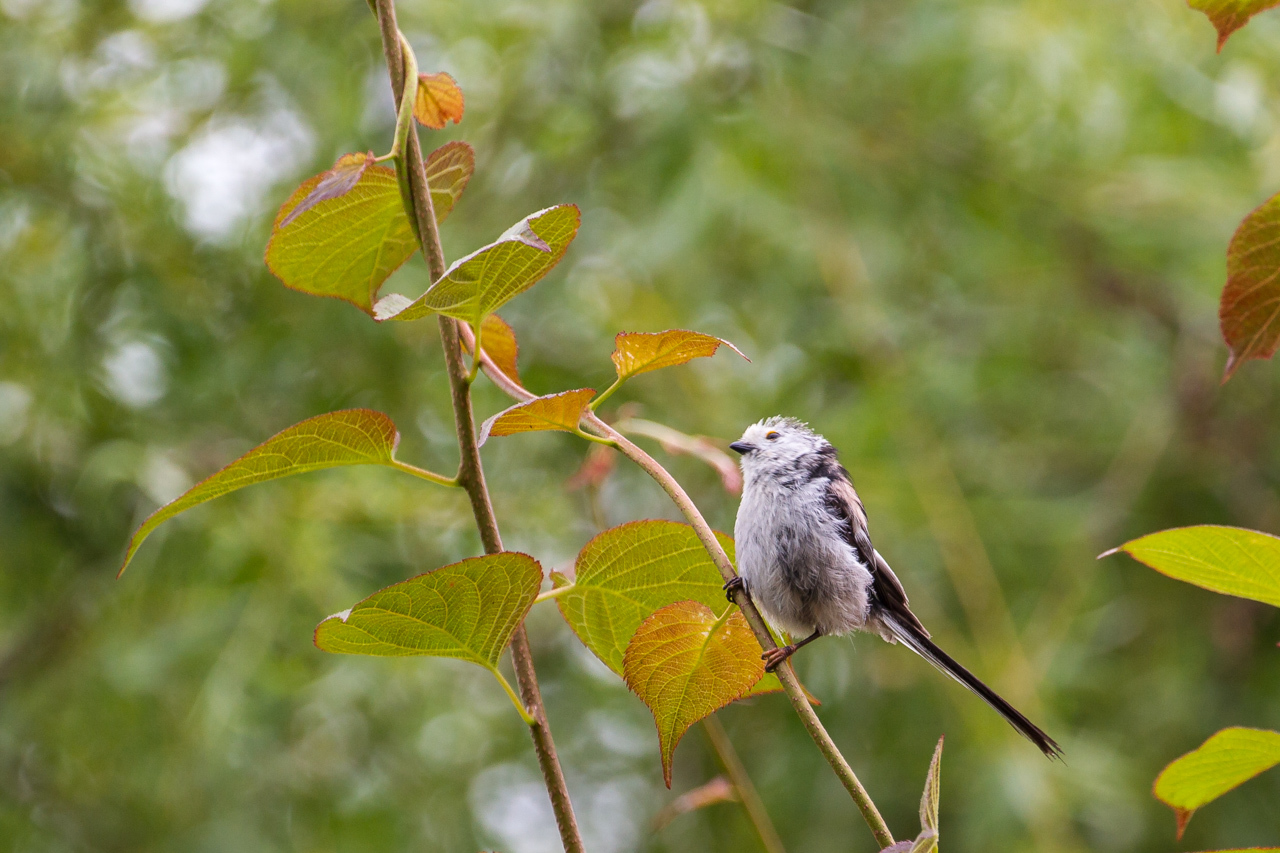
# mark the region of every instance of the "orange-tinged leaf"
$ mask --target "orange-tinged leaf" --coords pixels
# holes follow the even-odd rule
[[[686,363],[695,358],[712,356],[722,344],[747,359],[733,344],[718,338],[696,332],[681,330],[670,330],[659,333],[619,333],[615,339],[615,350],[612,356],[619,378],[626,379],[645,372]]]
[[[309,294],[344,299],[372,315],[378,289],[415,251],[418,245],[403,207],[394,170],[365,161],[352,184],[339,196],[314,197],[326,181],[335,180],[334,169],[303,182],[280,208],[266,252],[266,265],[286,286]],[[468,181],[474,166],[474,154],[466,143],[451,143],[431,153],[425,164],[438,222],[449,214]],[[342,181],[347,181],[357,168],[349,165],[342,173]]]
[[[1280,4],[1280,0],[1187,0],[1190,7],[1204,13],[1211,21],[1218,33],[1217,50],[1221,50],[1230,35],[1245,25],[1252,16]]]
[[[496,314],[489,314],[483,319],[481,347],[484,352],[502,372],[519,384],[520,380],[518,373],[517,360],[519,348],[513,328]],[[470,352],[471,348],[464,337],[462,343],[465,352]]]
[[[584,411],[595,393],[594,389],[578,389],[540,397],[513,406],[488,419],[482,424],[478,437],[478,444],[483,445],[490,436],[506,436],[524,432],[553,430],[572,431],[576,429]]]
[[[1227,281],[1220,300],[1219,313],[1221,332],[1231,352],[1223,375],[1225,382],[1246,359],[1270,359],[1280,342],[1280,194],[1258,207],[1244,219],[1232,239],[1227,254]]]
[[[300,215],[322,201],[341,197],[354,187],[366,169],[374,160],[373,152],[344,154],[337,161],[332,169],[322,174],[319,181],[304,199],[281,220],[279,227],[285,228]]]
[[[537,560],[519,552],[504,552],[463,560],[385,588],[347,610],[322,620],[315,632],[315,645],[326,652],[383,656],[445,656],[467,660],[495,672],[499,657],[531,606],[544,576]]]
[[[598,534],[581,549],[575,564],[573,581],[557,571],[550,574],[556,588],[572,587],[555,599],[562,616],[583,644],[614,672],[621,676],[626,648],[637,629],[652,613],[672,603],[689,600],[700,602],[719,614],[729,607],[723,589],[723,579],[691,526],[668,520],[646,520],[626,523]],[[766,673],[744,697],[782,691],[782,685],[774,674]],[[735,560],[734,541],[730,536],[716,531],[717,540],[731,561]]]
[[[393,301],[390,297],[377,307],[376,317],[380,320],[416,320],[438,313],[464,321],[475,327],[488,315],[541,280],[560,260],[576,235],[580,222],[580,214],[576,205],[569,204],[546,209],[526,217],[506,232],[495,242],[457,261],[419,299],[408,302],[402,296]]]
[[[1246,781],[1280,763],[1280,732],[1256,729],[1233,727],[1215,733],[1198,748],[1172,762],[1159,775],[1154,784],[1154,796],[1174,810],[1177,822],[1177,838],[1181,838],[1187,824],[1195,810],[1217,798]]]
[[[591,539],[581,550],[576,559],[572,588],[555,599],[563,618],[586,647],[617,674],[623,675],[623,660],[628,643],[643,621],[658,609],[682,600],[696,600],[721,613],[728,606],[723,589],[723,579],[691,526],[668,520],[634,521],[608,529]],[[732,538],[719,532],[716,537],[732,561],[734,554]],[[555,571],[551,576],[557,588],[571,585],[569,579]]]
[[[464,97],[462,91],[452,76],[445,72],[432,74],[420,74],[414,107],[415,118],[425,126],[436,130],[444,128],[449,121],[460,122],[464,111]]]
[[[366,409],[351,409],[317,416],[284,430],[256,447],[149,516],[131,537],[120,573],[122,574],[144,539],[163,522],[190,508],[250,485],[291,475],[340,466],[367,464],[397,465],[394,455],[399,435],[392,421],[384,414]]]
[[[465,189],[474,171],[475,159],[474,151],[468,143],[460,141],[452,141],[432,151],[424,162],[424,168],[431,194],[436,223],[444,222]]]
[[[710,608],[699,602],[683,600],[660,609],[643,622],[628,645],[624,659],[624,676],[628,685],[653,712],[658,731],[664,778],[670,788],[672,757],[677,744],[690,726],[747,693],[765,672],[758,644],[743,616],[736,610],[720,620]]]

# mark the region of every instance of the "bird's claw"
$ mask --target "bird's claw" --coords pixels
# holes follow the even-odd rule
[[[723,587],[727,598],[732,604],[734,601],[734,594],[739,591],[745,589],[745,582],[741,576],[735,576],[724,584]]]
[[[766,663],[765,668],[765,672],[772,673],[797,650],[797,646],[792,644],[765,651],[761,656]]]

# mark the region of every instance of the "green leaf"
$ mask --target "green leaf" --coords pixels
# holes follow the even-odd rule
[[[535,599],[544,574],[539,563],[530,556],[512,551],[467,559],[393,585],[371,595],[350,609],[324,619],[315,630],[315,645],[326,652],[380,656],[443,656],[466,660],[496,672],[498,659]]]
[[[650,520],[627,523],[600,533],[583,547],[576,560],[575,577],[570,589],[556,599],[561,614],[580,640],[615,673],[623,675],[625,653],[629,642],[643,621],[660,608],[686,599],[699,602],[718,613],[729,606],[723,591],[723,580],[690,525],[670,521]],[[732,561],[734,553],[732,537],[717,532],[717,538]],[[557,572],[552,573],[553,581],[558,588],[570,586],[568,578]]]
[[[583,413],[595,393],[594,389],[580,389],[539,397],[513,406],[484,421],[478,435],[478,444],[483,445],[491,435],[501,437],[523,432],[555,430],[570,431],[576,430]]]
[[[737,610],[719,619],[709,606],[693,601],[681,601],[660,609],[643,622],[630,641],[624,656],[624,676],[628,685],[652,711],[658,731],[664,776],[668,788],[671,784],[671,764],[675,747],[690,726],[747,693],[765,672],[759,653],[760,647],[741,613]]]
[[[366,464],[382,464],[421,474],[426,473],[395,460],[393,455],[400,436],[392,421],[384,414],[366,409],[352,409],[325,414],[306,420],[279,433],[195,486],[148,517],[131,537],[120,573],[122,574],[145,538],[163,522],[190,508],[250,485],[296,474],[342,466]]]
[[[1199,748],[1175,760],[1162,771],[1154,783],[1154,796],[1176,811],[1177,835],[1180,839],[1194,811],[1248,780],[1280,763],[1280,732],[1237,727],[1225,729],[1213,735]]]
[[[936,834],[939,828],[940,770],[940,763],[943,749],[944,737],[940,737],[934,752],[928,769],[925,787],[922,796],[920,807],[920,817],[922,830],[932,830]]]
[[[580,214],[576,205],[568,204],[546,209],[521,220],[494,243],[458,260],[417,300],[407,303],[404,297],[390,297],[378,306],[375,316],[380,320],[415,320],[438,313],[479,326],[486,316],[535,284],[559,262],[576,234],[580,223]]]
[[[923,830],[910,847],[910,853],[932,853],[938,849],[938,833],[934,830]]]
[[[1252,16],[1280,4],[1280,0],[1188,0],[1190,7],[1204,13],[1214,25],[1218,33],[1217,48],[1219,52],[1230,35],[1245,25]]]
[[[334,169],[311,178],[301,184],[279,210],[266,251],[266,265],[286,286],[309,294],[344,299],[372,316],[379,287],[416,251],[417,242],[403,207],[395,172],[388,167],[358,163],[346,154]],[[443,221],[464,189],[474,168],[474,154],[466,143],[453,142],[433,151],[425,165],[438,221]],[[344,191],[336,196],[321,190],[326,183]]]
[[[620,333],[615,338],[615,350],[611,357],[620,380],[624,380],[639,374],[667,367],[685,364],[695,358],[712,356],[721,345],[727,346],[740,356],[749,361],[737,347],[727,341],[697,332],[682,330],[670,330],[657,333]]]
[[[1231,350],[1224,373],[1225,382],[1246,359],[1270,359],[1280,342],[1280,315],[1280,194],[1262,204],[1244,219],[1233,236],[1227,253],[1227,282],[1222,293],[1219,308],[1221,334]]]
[[[1163,574],[1213,591],[1255,600],[1280,607],[1280,538],[1252,530],[1224,526],[1204,525],[1167,530],[1147,535],[1106,552],[1101,557],[1122,551]]]
[[[519,348],[513,328],[496,314],[490,314],[484,318],[482,326],[481,348],[489,357],[497,368],[518,384],[521,384],[517,364]],[[465,338],[460,341],[463,350],[469,353],[471,349]]]

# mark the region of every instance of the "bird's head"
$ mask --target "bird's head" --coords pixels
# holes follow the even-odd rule
[[[741,455],[741,465],[745,478],[752,479],[757,476],[782,476],[797,469],[805,456],[830,449],[830,444],[821,436],[812,431],[805,423],[793,418],[775,416],[753,424],[746,429],[740,439],[730,444],[730,448]]]

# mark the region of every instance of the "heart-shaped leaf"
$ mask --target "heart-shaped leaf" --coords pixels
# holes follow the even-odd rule
[[[663,520],[647,520],[627,523],[602,532],[586,544],[577,557],[573,581],[557,571],[551,574],[561,614],[582,643],[613,671],[622,677],[625,651],[636,630],[653,612],[678,601],[694,600],[721,614],[729,605],[723,592],[723,579],[693,529],[687,524]],[[781,691],[783,687],[775,674],[766,673],[747,694],[751,696]],[[732,562],[734,558],[734,539],[716,531],[716,538]]]
[[[473,328],[482,324],[483,318],[538,282],[560,261],[578,230],[580,215],[576,205],[569,204],[546,209],[530,216],[515,225],[494,243],[458,260],[417,300],[406,302],[402,298],[379,306],[376,316],[378,320],[417,320],[437,313],[468,322]]]
[[[414,107],[414,115],[421,124],[432,129],[443,129],[450,120],[457,124],[462,120],[464,109],[464,99],[462,91],[452,76],[445,72],[432,74],[420,74]]]
[[[537,595],[543,576],[541,565],[530,556],[512,551],[467,559],[393,585],[371,595],[350,609],[324,619],[315,630],[315,645],[327,652],[381,656],[445,656],[469,661],[496,672],[498,660]]]
[[[1198,748],[1170,763],[1159,775],[1154,784],[1154,795],[1176,812],[1177,836],[1180,840],[1194,811],[1248,780],[1280,763],[1280,732],[1234,727],[1217,732]]]
[[[578,424],[586,407],[595,394],[594,389],[578,389],[540,397],[515,405],[486,420],[482,425],[478,435],[478,444],[483,445],[491,435],[501,437],[523,432],[557,430],[572,432],[578,428]]]
[[[1231,352],[1223,375],[1226,381],[1247,359],[1267,359],[1273,355],[1280,340],[1280,214],[1280,194],[1265,202],[1244,219],[1232,238],[1227,254],[1227,281],[1221,296],[1219,311],[1221,332]]]
[[[401,468],[412,468],[393,458],[399,435],[392,421],[384,414],[366,408],[333,412],[315,417],[288,428],[262,443],[149,516],[131,537],[120,573],[122,574],[145,538],[164,521],[190,508],[250,485],[296,474],[347,465],[378,464]]]
[[[713,356],[720,346],[726,346],[745,359],[745,355],[732,344],[721,339],[700,333],[686,330],[670,330],[657,333],[620,333],[615,338],[615,350],[612,356],[619,379],[624,380],[642,373],[667,367],[681,365],[695,358]]]
[[[485,317],[482,325],[481,348],[501,371],[518,384],[520,383],[517,362],[519,348],[513,329],[496,314],[490,314]],[[463,350],[469,353],[471,349],[465,337],[462,342]]]
[[[628,685],[653,712],[658,731],[664,778],[670,788],[672,755],[680,739],[691,725],[746,694],[765,672],[759,653],[760,647],[741,613],[736,610],[719,619],[707,605],[694,601],[681,601],[660,609],[644,621],[631,639],[624,656],[624,676]]]
[[[394,170],[365,161],[360,169],[350,164],[342,166],[344,159],[366,155],[344,155],[335,169],[304,181],[280,208],[266,252],[266,265],[287,287],[315,295],[344,299],[372,315],[377,293],[384,281],[412,255],[418,245],[404,210]],[[444,220],[466,186],[474,166],[474,154],[466,143],[454,142],[432,152],[425,164],[437,220]],[[347,185],[354,173],[356,182]],[[327,183],[331,190],[320,192]],[[344,188],[340,196],[331,193]]]
[[[1280,538],[1248,529],[1210,525],[1202,525],[1167,530],[1147,535],[1104,553],[1101,557],[1123,551],[1152,568],[1171,577],[1217,592],[1251,599],[1280,607]]]
[[[1245,25],[1252,16],[1280,4],[1280,0],[1187,0],[1191,8],[1201,11],[1210,19],[1218,33],[1217,48],[1219,52],[1230,35]]]
[[[720,613],[728,606],[723,590],[723,580],[691,526],[663,519],[630,522],[599,533],[582,548],[576,560],[575,577],[569,590],[556,598],[561,614],[580,640],[613,671],[622,676],[625,651],[634,633],[645,619],[662,607],[684,600],[697,601]],[[732,537],[717,532],[717,538],[732,561],[734,553]],[[551,573],[556,587],[570,586],[570,582],[562,573]]]

